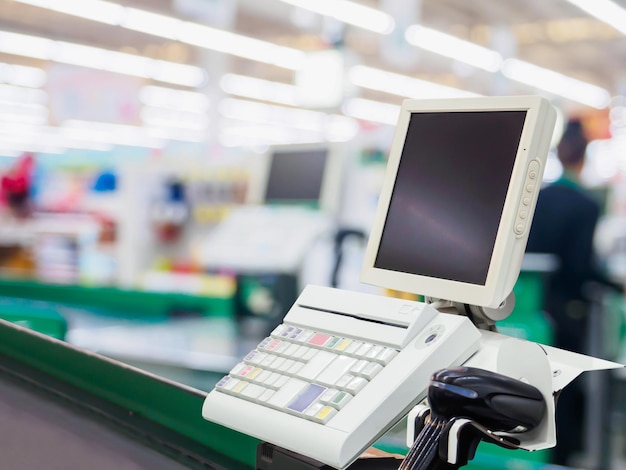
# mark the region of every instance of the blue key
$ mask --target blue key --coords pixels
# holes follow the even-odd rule
[[[319,396],[327,390],[327,388],[319,385],[314,384],[310,384],[286,407],[289,409],[298,412],[302,412],[309,407],[312,403],[316,401]]]

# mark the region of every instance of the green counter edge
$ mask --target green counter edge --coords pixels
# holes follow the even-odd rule
[[[163,379],[127,365],[4,321],[0,319],[0,353],[23,363],[92,394],[140,415],[198,442],[213,450],[254,468],[258,440],[202,419],[201,412],[205,392]]]

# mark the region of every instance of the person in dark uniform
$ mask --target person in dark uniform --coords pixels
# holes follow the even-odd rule
[[[557,147],[557,155],[563,167],[563,174],[560,179],[540,191],[527,245],[527,252],[550,254],[556,256],[559,265],[556,271],[548,278],[544,299],[544,309],[553,322],[555,347],[585,354],[585,346],[589,311],[591,303],[587,290],[592,281],[622,292],[622,287],[608,279],[597,267],[593,245],[594,232],[601,213],[600,203],[580,185],[579,178],[584,162],[588,142],[580,121],[571,119],[567,124],[560,142]],[[557,404],[557,445],[554,451],[554,463],[566,465],[572,454],[583,450],[583,427],[584,405],[583,386],[576,380],[562,392]]]

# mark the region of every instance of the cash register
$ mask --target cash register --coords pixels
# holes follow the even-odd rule
[[[553,394],[585,369],[608,368],[616,365],[500,335],[494,325],[512,311],[515,302],[511,293],[519,272],[554,128],[555,110],[547,100],[537,96],[404,100],[388,158],[388,166],[365,255],[361,281],[377,286],[421,295],[420,302],[312,285],[306,286],[278,326],[231,370],[207,397],[201,410],[204,418],[258,438],[280,448],[338,469],[347,468],[374,442],[424,400],[431,375],[439,370],[470,363],[535,385],[547,402],[547,411],[540,427],[519,437],[520,447],[531,451],[555,445]]]

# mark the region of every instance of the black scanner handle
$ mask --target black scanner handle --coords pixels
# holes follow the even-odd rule
[[[481,440],[486,440],[507,448],[516,448],[515,440],[501,437],[495,433],[520,433],[532,430],[542,422],[547,409],[545,400],[541,392],[535,387],[522,381],[483,369],[468,367],[460,367],[438,371],[432,375],[428,390],[428,400],[431,413],[424,413],[421,418],[421,430],[398,470],[436,470],[460,468],[473,458],[476,448]],[[447,461],[452,447],[455,458],[453,462]]]
[[[494,431],[507,432],[523,432],[531,430],[539,425],[546,412],[546,404],[543,396],[537,388],[524,382],[496,373],[478,368],[460,367],[439,371],[432,376],[428,391],[428,400],[432,410],[448,418],[469,418]]]

